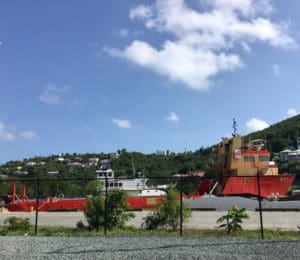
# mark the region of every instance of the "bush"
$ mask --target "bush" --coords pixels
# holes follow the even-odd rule
[[[227,230],[227,234],[235,233],[238,230],[242,230],[242,226],[241,226],[243,217],[244,218],[249,218],[248,214],[246,212],[245,208],[240,209],[236,206],[232,206],[229,210],[227,214],[221,217],[217,220],[217,223],[220,223],[226,221],[226,223],[220,225],[219,228],[224,228]]]
[[[8,222],[7,230],[10,231],[29,231],[30,227],[30,223],[29,218],[22,218],[13,216],[8,218],[4,221],[4,224],[7,224]]]
[[[76,223],[76,227],[79,229],[86,229],[86,227],[82,221],[81,220]]]
[[[124,227],[125,223],[131,218],[134,218],[135,215],[131,212],[127,211],[131,209],[128,204],[126,198],[127,200],[127,193],[121,190],[115,190],[109,193],[108,192],[107,211],[107,229],[111,229],[115,227],[120,227],[120,228]]]
[[[97,232],[102,226],[103,228],[105,219],[104,221],[105,212],[104,199],[102,195],[95,196],[89,195],[91,196],[88,196],[86,205],[84,210],[84,214],[91,229],[95,229]]]
[[[173,231],[177,230],[178,226],[180,222],[180,204],[178,200],[179,192],[173,188],[168,189],[166,198],[162,201],[158,208],[154,210],[151,214],[144,218],[144,222],[143,226],[147,229],[151,230],[156,229],[160,226],[163,227],[172,227]],[[187,205],[183,203],[182,213],[183,222],[186,222],[191,215],[191,211]]]
[[[115,227],[123,227],[125,224],[125,222],[134,217],[134,214],[130,212],[125,212],[131,209],[130,208],[126,200],[127,196],[126,192],[122,190],[115,190],[108,193],[107,202],[107,208],[106,219],[107,217],[106,225],[107,229],[111,229]],[[84,213],[91,229],[95,229],[97,231],[105,226],[105,199],[103,195],[102,190],[98,188],[93,189],[93,195],[88,196],[87,203],[84,210]]]

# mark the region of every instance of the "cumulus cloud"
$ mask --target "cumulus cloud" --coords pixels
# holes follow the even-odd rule
[[[264,42],[276,47],[289,49],[297,47],[297,43],[289,34],[287,25],[282,23],[274,23],[269,18],[273,8],[269,0],[211,0],[199,1],[199,8],[193,9],[185,0],[157,0],[153,5],[139,5],[129,11],[129,16],[132,21],[141,21],[145,27],[159,33],[165,33],[169,38],[158,47],[154,47],[150,42],[135,40],[122,50],[108,47],[103,49],[113,57],[122,57],[138,65],[168,78],[172,81],[181,82],[189,88],[200,90],[208,89],[212,84],[212,79],[221,72],[232,71],[245,66],[239,54],[235,51],[235,47],[239,45],[247,52],[251,52],[250,44],[256,41]]]
[[[26,140],[36,140],[38,138],[37,134],[32,131],[25,131],[20,133],[21,138],[25,139]]]
[[[59,87],[51,83],[50,83],[44,88],[43,92],[38,95],[38,99],[43,102],[52,105],[54,105],[59,103],[61,99],[60,97],[61,93],[62,93],[68,90],[70,88],[67,86]]]
[[[12,141],[16,139],[16,137],[14,129],[5,125],[4,123],[0,121],[0,140],[8,141]]]
[[[132,126],[129,120],[125,119],[120,119],[114,118],[110,120],[112,121],[112,122],[120,128],[132,128]]]
[[[255,118],[253,118],[247,122],[246,125],[246,129],[247,133],[249,133],[262,130],[270,126],[269,125],[267,122],[266,122],[262,120]]]
[[[166,119],[171,122],[178,123],[179,122],[179,118],[177,114],[175,112],[171,111],[170,112]]]
[[[299,113],[296,109],[292,108],[289,108],[287,112],[288,117],[292,117],[298,115]]]

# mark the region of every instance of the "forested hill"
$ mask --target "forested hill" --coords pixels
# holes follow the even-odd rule
[[[166,155],[162,155],[150,154],[146,155],[138,152],[129,152],[124,149],[120,151],[120,155],[118,159],[112,160],[112,167],[115,172],[116,176],[137,176],[139,172],[143,175],[148,176],[168,176],[180,173],[184,173],[196,171],[201,171],[208,172],[212,153],[212,147],[200,148],[199,150],[175,154],[170,152]],[[111,155],[102,153],[98,154],[77,154],[64,154],[60,156],[56,155],[45,157],[38,157],[25,159],[21,161],[12,161],[0,166],[0,175],[5,176],[18,176],[26,174],[26,177],[35,176],[47,176],[49,172],[58,172],[58,176],[67,177],[80,177],[95,176],[95,171],[100,165],[89,165],[89,158],[109,159]],[[247,139],[267,139],[268,149],[273,153],[278,152],[291,146],[296,147],[296,143],[297,137],[300,137],[300,115],[298,115],[273,125],[263,131],[255,132],[244,137]],[[35,162],[34,166],[28,165],[28,162]],[[63,161],[59,160],[63,156]]]
[[[300,115],[298,115],[293,117],[272,125],[264,130],[256,132],[250,134],[245,137],[247,139],[267,139],[268,148],[272,153],[276,153],[281,151],[290,147],[297,148],[297,138],[300,137]]]

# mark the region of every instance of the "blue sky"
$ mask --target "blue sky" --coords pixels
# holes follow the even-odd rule
[[[299,0],[219,0],[95,1],[33,1],[10,0],[1,2],[0,7],[0,163],[36,156],[62,153],[111,152],[124,148],[145,153],[152,153],[158,149],[177,152],[190,151],[218,143],[221,137],[230,135],[233,117],[238,121],[238,133],[244,134],[261,129],[299,113],[300,21],[299,15],[300,5]]]

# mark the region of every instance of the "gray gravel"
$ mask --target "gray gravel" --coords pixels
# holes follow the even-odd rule
[[[230,238],[204,238],[206,239],[196,238],[145,237],[98,237],[94,238],[80,237],[0,237],[0,259],[274,259],[299,259],[300,251],[300,240],[296,241],[270,241]]]

